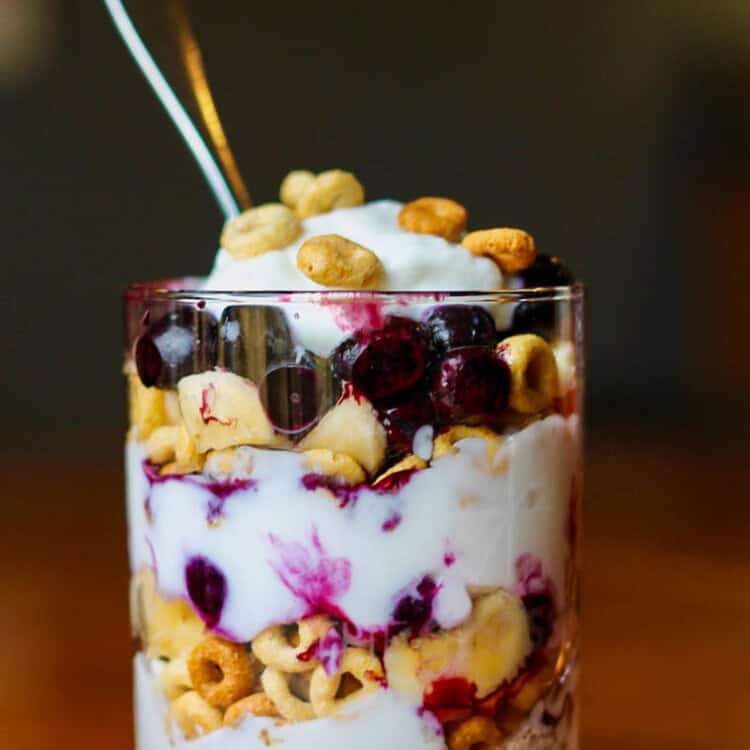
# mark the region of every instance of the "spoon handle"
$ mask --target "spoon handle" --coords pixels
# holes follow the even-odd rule
[[[168,6],[176,27],[181,55],[201,117],[213,144],[216,153],[236,199],[242,209],[247,208],[253,203],[235,160],[219,117],[206,75],[201,50],[192,28],[184,0],[168,0]]]
[[[135,27],[121,0],[103,0],[117,29],[135,61],[170,117],[195,159],[224,215],[228,219],[239,213],[239,205],[220,168],[201,135],[151,55]],[[227,151],[228,147],[220,125],[219,126],[224,146]],[[219,123],[212,99],[211,100],[215,121]],[[208,87],[203,74],[202,79],[206,92]],[[249,202],[246,189],[243,196]],[[200,71],[203,65],[198,58]],[[194,49],[198,48],[193,39]],[[221,145],[216,148],[221,153]],[[188,26],[187,33],[192,36]],[[201,112],[206,116],[201,105]],[[234,165],[235,174],[239,175]]]

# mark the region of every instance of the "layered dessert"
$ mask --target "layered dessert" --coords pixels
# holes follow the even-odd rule
[[[129,383],[130,423],[126,450],[132,626],[139,647],[134,662],[137,747],[141,750],[282,748],[506,750],[576,748],[577,539],[580,484],[580,292],[561,260],[537,253],[532,235],[516,228],[467,230],[467,210],[444,197],[366,203],[362,186],[351,173],[334,170],[325,173],[293,172],[281,183],[281,202],[252,208],[226,223],[213,269],[206,279],[131,287],[126,294],[126,375]]]

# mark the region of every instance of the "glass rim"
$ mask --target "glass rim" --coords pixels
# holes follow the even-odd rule
[[[203,277],[186,277],[133,283],[124,288],[123,297],[126,302],[174,302],[205,303],[209,302],[241,304],[245,302],[264,302],[270,304],[336,304],[395,303],[443,303],[447,301],[491,303],[533,301],[575,301],[584,298],[586,289],[582,281],[562,286],[519,288],[504,288],[470,291],[420,290],[342,290],[208,290],[199,288]]]

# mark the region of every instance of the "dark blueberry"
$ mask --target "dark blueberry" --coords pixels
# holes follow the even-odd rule
[[[406,595],[399,600],[394,609],[393,618],[395,629],[408,629],[412,635],[418,635],[430,621],[432,614],[432,608],[433,600],[437,591],[437,587],[433,579],[426,576],[417,586],[416,595]]]
[[[484,347],[466,347],[450,351],[439,364],[433,376],[433,399],[438,417],[444,422],[459,422],[481,418],[490,418],[506,407],[510,385],[510,373],[507,365],[497,357],[492,349]]]
[[[523,288],[566,286],[574,283],[574,275],[566,265],[557,257],[539,254],[532,265],[517,274]]]
[[[226,596],[226,580],[222,572],[205,557],[193,557],[185,567],[185,577],[188,594],[195,609],[209,627],[214,627],[219,621]]]
[[[530,625],[530,634],[533,646],[537,648],[544,646],[552,635],[554,628],[556,616],[556,609],[552,597],[547,593],[536,593],[523,596],[522,601],[528,616]]]
[[[534,333],[547,338],[551,337],[556,324],[556,302],[547,300],[535,301],[529,300],[518,304],[514,311],[512,326],[513,333]],[[534,263],[528,268],[517,275],[520,285],[524,288],[565,286],[574,283],[574,277],[572,273],[558,258],[545,255],[538,255]]]
[[[464,346],[483,345],[491,345],[495,342],[496,332],[494,320],[490,314],[482,307],[465,305],[446,305],[432,309],[424,322],[430,333],[433,346],[437,352],[443,353],[451,349]]]
[[[221,323],[222,355],[220,364],[227,369],[257,383],[261,381],[268,370],[276,365],[296,360],[294,344],[283,312],[275,307],[259,305],[245,305],[226,308],[222,316]]]
[[[332,365],[337,376],[343,380],[350,380],[356,388],[373,401],[385,401],[411,388],[420,380],[427,366],[428,348],[426,333],[422,325],[409,319],[390,315],[383,328],[357,336],[342,343],[334,353]]]
[[[169,312],[148,325],[145,332],[135,341],[134,356],[136,365],[141,381],[147,386],[169,387],[174,385],[184,376],[213,368],[216,364],[216,322],[209,312],[199,310],[192,306],[183,305]]]
[[[260,387],[260,397],[268,416],[275,428],[283,432],[296,433],[308,427],[317,420],[320,410],[320,401],[317,375],[315,369],[302,365],[292,364],[279,366],[267,373]]]
[[[411,451],[415,433],[421,426],[433,424],[435,419],[433,403],[430,396],[420,390],[413,390],[399,396],[396,400],[380,406],[378,410],[381,423],[385,429],[390,450],[395,453],[400,453]]]

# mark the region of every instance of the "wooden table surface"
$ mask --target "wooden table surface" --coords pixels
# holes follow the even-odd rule
[[[585,517],[584,652],[582,731],[584,750],[748,750],[750,743],[750,461],[730,439],[725,446],[703,444],[699,437],[610,429],[590,434]],[[100,750],[132,750],[127,580],[120,452],[114,441],[103,439],[97,445],[71,454],[36,451],[25,456],[4,454],[1,460],[4,514],[0,566],[3,617],[0,621],[0,747],[4,750]]]

